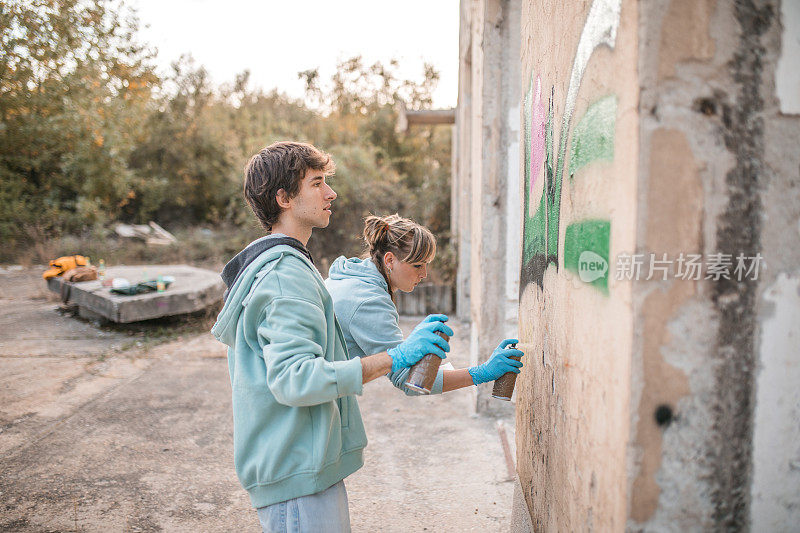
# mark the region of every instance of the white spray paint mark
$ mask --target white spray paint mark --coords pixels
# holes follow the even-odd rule
[[[620,18],[621,0],[597,0],[592,6],[586,20],[577,49],[570,78],[563,118],[562,129],[560,135],[559,160],[560,164],[557,172],[558,178],[563,173],[563,169],[570,124],[582,78],[592,54],[597,47],[604,44],[613,49],[615,45],[615,41]]]
[[[760,370],[757,377],[754,419],[752,504],[752,531],[781,531],[791,529],[800,524],[800,469],[793,468],[793,464],[800,464],[800,376],[800,273],[790,277],[783,274],[766,290],[763,297],[766,302],[766,316],[762,321],[761,328],[759,358]]]
[[[779,101],[781,112],[789,114],[800,114],[800,2],[785,0],[781,3],[781,14],[783,30],[781,44],[781,52],[776,71],[776,91]]]
[[[506,257],[505,268],[506,290],[506,321],[517,330],[519,285],[521,254],[521,204],[518,200],[520,192],[520,175],[518,162],[520,155],[519,129],[514,127],[519,123],[518,119],[520,110],[518,105],[509,109],[507,123],[511,125],[510,137],[507,149],[508,172],[507,181],[507,198],[513,199],[507,203],[506,222]]]

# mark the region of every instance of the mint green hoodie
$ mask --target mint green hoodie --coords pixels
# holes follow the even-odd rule
[[[216,338],[228,346],[228,363],[232,386],[234,429],[234,461],[237,474],[256,508],[324,490],[359,469],[363,464],[362,452],[367,440],[355,395],[362,392],[362,368],[359,358],[349,358],[341,329],[334,315],[333,303],[318,271],[308,259],[291,246],[279,245],[262,252],[238,274],[212,332]]]
[[[347,258],[340,256],[331,265],[325,284],[333,300],[337,317],[340,322],[348,350],[349,355],[361,357],[388,350],[403,342],[403,334],[399,324],[399,315],[389,292],[387,283],[371,259]],[[411,369],[404,368],[386,375],[394,386],[402,390],[409,396],[417,396],[421,394],[408,388],[404,384]],[[443,369],[440,368],[430,394],[441,394],[443,389]]]

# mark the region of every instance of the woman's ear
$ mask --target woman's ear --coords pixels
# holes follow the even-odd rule
[[[383,259],[384,265],[389,272],[391,272],[394,266],[394,263],[396,259],[394,254],[391,252],[386,252],[383,257]]]
[[[289,208],[290,206],[288,195],[285,190],[282,188],[277,191],[276,196],[276,200],[279,206],[284,209]]]

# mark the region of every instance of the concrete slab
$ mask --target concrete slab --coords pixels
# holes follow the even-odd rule
[[[106,276],[110,278],[126,278],[133,284],[160,276],[173,276],[175,280],[164,293],[155,292],[129,296],[111,293],[109,287],[103,287],[99,280],[69,284],[66,288],[63,279],[59,277],[48,280],[47,285],[50,290],[59,294],[67,294],[67,304],[79,306],[81,316],[90,318],[98,316],[113,322],[128,323],[156,318],[190,313],[202,310],[221,301],[225,287],[218,273],[209,270],[183,265],[140,265],[138,266],[116,266],[107,268]]]

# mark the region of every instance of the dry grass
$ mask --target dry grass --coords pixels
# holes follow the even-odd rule
[[[170,245],[149,245],[139,240],[118,237],[113,231],[101,228],[87,231],[80,235],[69,235],[57,238],[52,238],[34,229],[28,232],[30,240],[27,246],[15,251],[6,250],[0,253],[0,264],[20,264],[27,267],[36,264],[47,264],[50,260],[61,256],[78,254],[90,257],[94,265],[103,259],[107,265],[166,264],[186,264],[218,270],[234,255],[250,242],[264,233],[257,228],[239,228],[231,226],[218,228],[198,227],[181,229],[174,232],[178,242]]]

